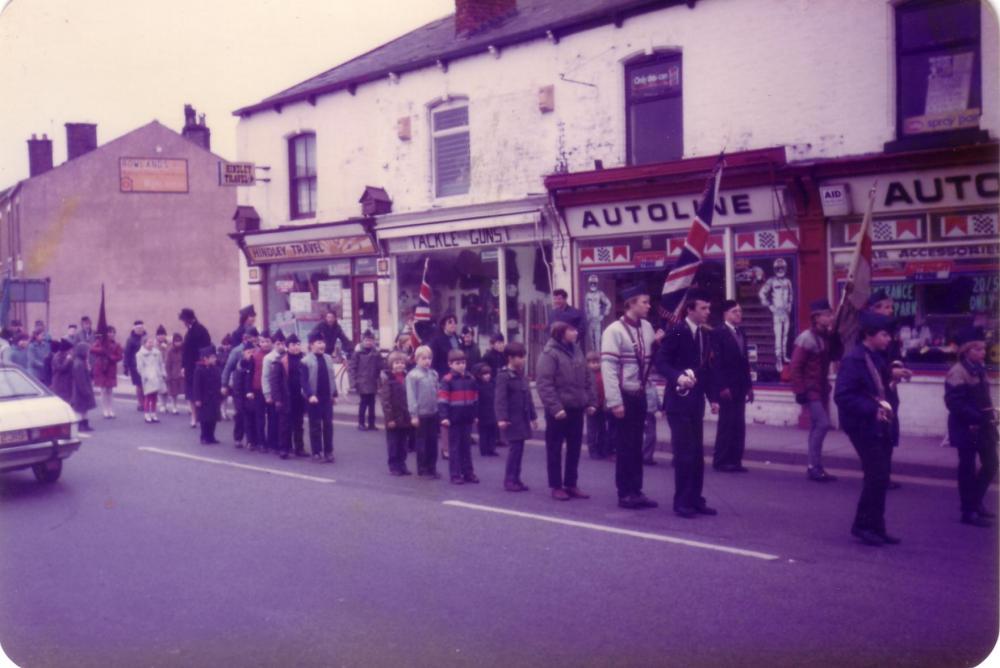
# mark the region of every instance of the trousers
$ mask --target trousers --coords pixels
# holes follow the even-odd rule
[[[470,477],[474,473],[471,456],[471,438],[472,426],[471,422],[451,423],[448,429],[449,451],[449,471],[452,478]]]
[[[361,428],[367,425],[370,429],[375,427],[375,393],[369,394],[365,393],[360,395],[358,418],[358,423]],[[367,424],[365,419],[367,412]]]
[[[714,444],[713,459],[713,467],[741,466],[745,448],[746,418],[746,397],[742,394],[734,394],[731,399],[720,399],[717,431]]]
[[[668,413],[667,418],[670,427],[674,461],[675,492],[673,501],[674,509],[694,509],[705,506],[705,500],[702,495],[704,472],[703,415]]]
[[[997,472],[998,466],[997,450],[991,439],[980,435],[973,448],[958,448],[959,463],[958,468],[958,484],[962,513],[976,512],[983,504],[983,500],[993,479]],[[977,473],[976,466],[977,455],[981,465]]]
[[[437,474],[438,444],[440,425],[439,416],[435,415],[419,416],[419,425],[416,429],[415,445],[416,449],[418,474],[427,475]]]
[[[318,404],[308,404],[309,430],[309,436],[311,451],[314,456],[318,455],[333,456],[333,405],[329,400],[325,401],[320,400]]]
[[[641,494],[643,483],[643,468],[642,453],[643,439],[647,410],[647,401],[644,391],[637,394],[623,394],[624,417],[614,420],[615,442],[617,446],[616,469],[616,485],[619,498]]]
[[[546,424],[545,433],[547,470],[549,487],[553,489],[559,489],[563,487],[572,488],[577,486],[579,460],[582,446],[584,409],[580,408],[565,408],[566,418],[558,419],[546,411]],[[565,461],[563,459],[563,445],[564,441],[566,445]]]
[[[885,516],[886,497],[890,476],[890,467],[891,445],[889,440],[883,433],[871,434],[851,431],[848,436],[860,459],[863,471],[863,484],[853,525],[857,529],[864,529],[879,533],[885,533]]]
[[[393,429],[386,428],[386,437],[388,457],[388,467],[391,472],[402,472],[407,470],[406,464],[407,452],[407,443],[413,430],[409,428]]]

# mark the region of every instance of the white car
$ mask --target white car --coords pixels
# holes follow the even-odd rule
[[[81,442],[77,434],[77,416],[70,406],[17,366],[0,365],[0,473],[30,468],[39,482],[53,483],[61,476],[62,461],[79,449]]]

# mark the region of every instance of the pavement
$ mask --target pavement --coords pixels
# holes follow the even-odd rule
[[[0,476],[0,647],[20,666],[486,666],[971,666],[985,660],[998,636],[998,531],[959,524],[954,482],[918,477],[888,496],[887,526],[904,541],[893,547],[864,547],[847,533],[861,484],[855,475],[824,486],[806,481],[800,467],[754,461],[747,475],[706,472],[705,495],[720,515],[683,520],[669,511],[673,482],[669,466],[646,468],[645,491],[662,505],[656,510],[626,511],[616,507],[613,463],[583,459],[580,484],[593,498],[559,503],[546,493],[544,448],[534,442],[526,449],[523,478],[532,491],[515,495],[502,490],[504,458],[473,457],[482,485],[462,485],[387,475],[384,432],[359,432],[349,417],[337,416],[334,465],[247,452],[231,447],[230,423],[219,424],[220,446],[202,446],[185,416],[163,416],[161,425],[146,425],[127,399],[119,399],[117,420],[92,419],[95,429],[54,485],[41,485],[26,471]]]
[[[903,436],[900,444],[893,452],[893,471],[900,481],[911,476],[955,480],[957,468],[957,455],[954,449],[942,444],[942,439],[935,437]],[[746,462],[771,463],[799,467],[804,470],[807,465],[807,446],[808,430],[796,427],[785,427],[748,423],[745,456]],[[859,460],[846,434],[839,430],[832,430],[826,437],[823,450],[824,467],[832,472],[860,471]],[[657,415],[657,437],[659,460],[670,461],[670,431],[664,415]],[[346,394],[339,398],[335,407],[335,416],[345,420],[356,419],[359,397],[355,394]],[[706,419],[704,427],[704,440],[706,452],[710,455],[715,438],[717,422]],[[544,413],[538,404],[539,430],[535,434],[535,440],[544,439]],[[119,381],[119,397],[131,397],[127,392],[132,386],[123,376]],[[376,402],[376,413],[381,423],[381,408]]]

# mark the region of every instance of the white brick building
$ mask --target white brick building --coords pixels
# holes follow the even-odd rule
[[[940,243],[945,218],[987,216],[996,224],[996,138],[1000,124],[997,22],[990,8],[975,1],[894,3],[871,0],[655,0],[456,0],[457,12],[240,111],[238,157],[270,168],[269,180],[241,193],[241,204],[257,209],[264,232],[239,236],[260,265],[244,271],[246,294],[274,325],[306,331],[327,307],[340,311],[356,336],[371,326],[387,348],[412,309],[426,258],[436,314],[453,311],[482,338],[496,331],[540,345],[549,287],[565,287],[581,303],[591,274],[612,300],[624,281],[660,281],[673,243],[690,225],[684,215],[720,149],[732,155],[722,188],[732,210],[720,217],[705,276],[721,297],[744,299],[756,345],[763,401],[751,412],[756,420],[796,422],[799,412],[782,380],[782,343],[757,295],[778,258],[786,259],[795,288],[785,354],[793,333],[808,325],[807,302],[823,295],[837,301],[845,231],[861,217],[856,206],[840,216],[820,209],[819,187],[858,177],[852,194],[877,175],[884,189],[900,174],[924,178],[924,201],[897,201],[876,211],[918,220],[912,239],[908,222],[883,242],[893,264],[882,278],[914,312],[909,331],[947,332],[960,318],[935,315],[941,289],[926,281],[912,297],[895,284],[925,280],[897,256]],[[914,356],[919,378],[903,390],[904,407],[920,407],[908,422],[916,433],[941,432],[940,361],[922,360]],[[948,265],[940,282],[971,278],[974,300],[997,303],[995,238],[971,235],[954,244],[987,248],[980,266]],[[390,214],[360,217],[358,198],[368,186],[385,189],[392,205]],[[969,177],[964,197],[933,197],[934,178]],[[932,121],[963,125],[951,132],[910,132]],[[931,61],[937,78],[919,74]],[[584,226],[589,211],[599,225]],[[626,225],[608,225],[622,215]]]

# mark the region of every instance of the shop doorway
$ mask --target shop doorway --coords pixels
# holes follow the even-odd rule
[[[351,309],[352,337],[355,342],[359,342],[366,331],[371,331],[378,341],[379,319],[377,280],[377,276],[354,276],[352,280],[352,300],[353,308]]]

